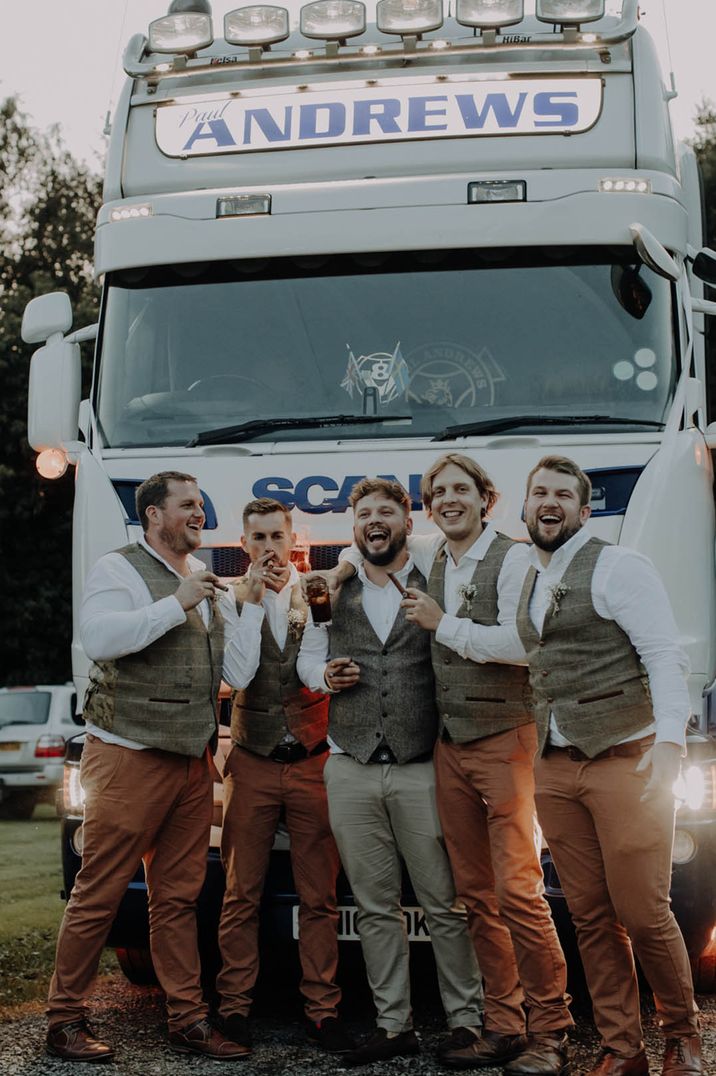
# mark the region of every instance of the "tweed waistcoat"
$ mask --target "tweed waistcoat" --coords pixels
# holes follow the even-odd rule
[[[400,764],[433,749],[437,731],[437,715],[434,700],[434,687],[428,632],[406,620],[403,610],[399,610],[385,644],[377,636],[363,608],[361,580],[355,577],[343,585],[334,606],[332,622],[329,627],[331,657],[350,656],[361,668],[360,680],[355,686],[330,697],[329,734],[335,743],[360,762],[366,763],[382,740],[388,744]],[[408,577],[408,586],[418,587],[425,581],[416,569]]]
[[[435,633],[431,633],[431,652],[436,684],[436,695],[441,733],[444,727],[454,742],[463,743],[483,738],[533,721],[528,669],[524,667],[494,663],[478,663],[464,658],[448,647],[436,641]],[[469,603],[464,600],[456,615],[461,618],[469,617],[475,624],[498,625],[497,581],[505,556],[515,542],[499,532],[492,541],[484,558],[477,564],[471,580],[475,593]],[[427,587],[428,593],[444,610],[444,595],[446,560],[446,547],[443,543],[436,554]]]
[[[538,572],[532,567],[526,577],[517,613],[517,629],[528,657],[538,731],[539,753],[543,752],[548,738],[550,714],[554,714],[557,726],[564,737],[590,757],[635,734],[654,720],[646,672],[628,636],[615,622],[599,616],[592,603],[592,577],[599,557],[607,543],[592,537],[575,555],[562,577],[558,600],[551,605],[545,617],[541,637],[529,617],[529,605]]]
[[[231,735],[234,742],[257,754],[268,756],[289,732],[310,751],[327,737],[328,700],[325,695],[311,692],[303,686],[296,673],[296,662],[300,646],[300,637],[294,638],[289,630],[283,650],[279,648],[265,616],[261,628],[261,655],[259,667],[251,683],[245,689],[236,691],[233,696],[231,722]],[[237,599],[237,608],[241,614],[242,602]]]
[[[213,601],[208,631],[196,607],[187,611],[185,621],[142,650],[114,660],[94,663],[90,671],[90,684],[84,706],[84,718],[101,728],[149,747],[198,758],[217,732],[216,709],[223,664],[224,620]],[[175,593],[178,583],[176,575],[138,544],[131,544],[116,551],[126,558],[147,585],[153,602]]]

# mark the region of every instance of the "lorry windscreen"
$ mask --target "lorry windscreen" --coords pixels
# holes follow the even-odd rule
[[[616,418],[615,430],[646,429],[664,421],[678,373],[671,286],[638,261],[632,248],[570,248],[566,247],[390,252],[253,259],[123,270],[107,275],[102,320],[98,412],[103,441],[108,447],[186,445],[201,433],[258,419],[267,423],[253,441],[432,437],[449,427],[528,414],[572,418],[601,414]],[[325,416],[376,416],[376,421],[283,426],[275,419]]]

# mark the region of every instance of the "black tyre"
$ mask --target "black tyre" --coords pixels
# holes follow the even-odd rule
[[[12,792],[0,805],[0,816],[6,819],[21,820],[30,819],[39,800],[39,793],[32,791]]]
[[[126,978],[135,985],[155,985],[157,981],[149,949],[117,948],[115,952],[121,969]]]

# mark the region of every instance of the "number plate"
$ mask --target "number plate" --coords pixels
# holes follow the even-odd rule
[[[414,942],[430,942],[430,935],[424,913],[420,907],[414,906],[402,908],[409,941]],[[342,941],[359,941],[359,935],[356,925],[357,908],[350,906],[338,906],[338,939]],[[298,918],[299,906],[294,906],[292,910],[292,936],[296,940],[299,935]]]
[[[21,742],[0,742],[0,751],[16,751],[20,750],[21,746]]]

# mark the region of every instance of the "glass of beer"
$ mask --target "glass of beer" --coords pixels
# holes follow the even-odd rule
[[[313,621],[317,624],[330,622],[331,618],[331,607],[329,590],[327,581],[319,575],[306,581],[306,598],[311,610]]]

